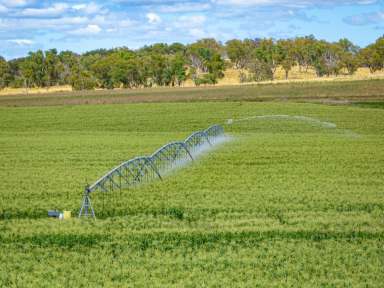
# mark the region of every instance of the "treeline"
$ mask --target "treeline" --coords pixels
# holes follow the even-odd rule
[[[70,51],[59,52],[55,49],[43,51],[30,52],[27,57],[7,61],[0,56],[0,88],[9,87],[46,87],[60,85],[70,85],[76,90],[100,88],[114,89],[119,87],[130,88],[161,86],[181,86],[187,79],[191,79],[196,85],[207,84],[216,84],[218,80],[224,76],[224,70],[231,67],[241,69],[240,82],[254,81],[273,80],[277,67],[282,67],[288,80],[290,71],[294,66],[298,66],[300,70],[314,69],[318,77],[333,75],[339,75],[343,70],[352,75],[360,67],[367,67],[372,72],[383,69],[384,65],[384,36],[379,38],[376,42],[361,49],[346,38],[334,43],[316,39],[311,36],[280,40],[262,39],[231,40],[223,44],[213,39],[203,39],[189,45],[175,43],[170,45],[161,43],[143,47],[137,50],[131,50],[125,47],[107,50],[101,49],[88,52],[80,55]]]

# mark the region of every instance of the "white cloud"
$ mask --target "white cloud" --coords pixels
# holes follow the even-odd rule
[[[47,21],[47,23],[52,23],[53,25],[57,25],[61,24],[66,25],[77,25],[86,23],[89,19],[86,17],[76,16],[78,17],[64,17],[59,19],[55,19],[51,21]]]
[[[32,17],[50,17],[59,16],[63,14],[67,11],[69,7],[68,4],[64,3],[54,3],[51,7],[41,8],[27,8],[23,10],[19,13],[23,16]]]
[[[3,30],[3,34],[8,35],[2,37],[17,37],[21,38],[26,37],[32,33],[37,33],[42,34],[51,33],[60,34],[64,39],[66,35],[74,36],[93,35],[98,34],[102,31],[116,31],[120,33],[127,33],[131,31],[136,31],[142,27],[139,22],[128,18],[126,14],[122,13],[110,13],[103,14],[89,15],[68,13],[63,15],[63,17],[21,17],[19,18],[15,17],[5,18],[0,17],[0,35]],[[64,16],[66,15],[74,15],[72,16]]]
[[[102,30],[98,25],[94,24],[88,24],[86,27],[80,28],[73,31],[70,31],[69,34],[76,35],[94,35],[100,33]]]
[[[383,11],[379,11],[370,13],[367,13],[349,16],[344,18],[343,21],[348,24],[353,25],[360,26],[367,25],[371,25],[384,24],[384,9]]]
[[[180,16],[177,21],[176,25],[182,27],[186,27],[195,28],[204,25],[206,21],[206,17],[203,15],[192,15],[188,16],[184,15],[185,16]]]
[[[0,3],[1,3],[8,7],[22,7],[30,4],[34,2],[33,0],[2,0]]]
[[[167,5],[161,6],[159,7],[159,11],[165,13],[177,13],[182,12],[180,13],[193,12],[207,10],[211,8],[211,4],[207,3],[190,3],[186,2],[188,3],[179,3],[172,5]]]
[[[273,4],[277,2],[281,2],[283,1],[269,0],[216,0],[218,1],[213,1],[219,4],[223,4],[242,5],[258,5],[269,4]]]
[[[128,19],[129,20],[123,20],[119,21],[118,25],[122,28],[132,27],[134,24],[134,22]]]
[[[75,10],[84,10],[87,6],[87,4],[75,4],[77,5],[73,5],[72,8]]]
[[[149,23],[152,24],[157,24],[161,22],[161,18],[158,14],[151,12],[146,14],[146,18],[147,18]]]
[[[77,4],[72,6],[72,10],[73,9],[76,11],[82,12],[86,14],[90,14],[105,13],[106,11],[101,8],[103,7],[97,4],[98,3],[91,2],[89,3]]]
[[[217,4],[222,5],[245,6],[286,6],[293,7],[302,8],[314,5],[322,6],[323,5],[332,5],[339,4],[337,5],[354,4],[365,5],[378,3],[378,0],[340,0],[336,1],[332,0],[297,0],[293,1],[287,0],[211,0],[211,2]]]
[[[15,45],[22,46],[29,46],[33,44],[33,41],[28,39],[9,39],[11,40],[7,40],[7,42],[17,44]]]
[[[15,51],[19,50],[26,53],[33,48],[46,48],[47,45],[76,50],[85,47],[97,48],[98,46],[119,45],[127,45],[137,47],[149,43],[178,41],[184,43],[188,43],[200,38],[213,37],[223,41],[233,38],[255,37],[288,35],[292,37],[312,33],[318,37],[321,28],[303,25],[300,29],[282,28],[289,25],[293,21],[316,21],[327,29],[338,29],[338,34],[351,38],[361,46],[371,41],[372,33],[379,34],[383,30],[373,31],[374,27],[383,27],[383,8],[379,5],[369,7],[372,11],[359,11],[360,5],[368,5],[376,3],[383,3],[384,0],[113,0],[109,1],[89,0],[0,0],[0,39],[11,39],[12,41],[5,40],[1,53],[9,55],[25,55]],[[320,23],[318,9],[326,8],[332,18],[342,17],[349,11],[339,12],[345,4],[352,4],[356,15],[342,19],[347,23],[357,25],[367,25],[368,34],[353,38],[354,31],[343,31],[341,27],[331,27],[326,22]],[[93,37],[90,44],[86,36]]]
[[[359,4],[364,5],[368,5],[377,3],[377,1],[375,0],[361,0],[356,2]]]
[[[79,25],[84,25],[88,24],[90,20],[86,17],[64,17],[60,18],[49,18],[13,19],[15,18],[7,19],[0,19],[0,27],[4,30],[10,33],[17,33],[34,30],[34,31],[48,29],[52,31],[60,31],[68,29],[72,29]]]
[[[4,13],[8,12],[8,8],[5,6],[1,4],[0,5],[0,13]]]
[[[193,28],[189,30],[189,33],[192,37],[197,38],[205,38],[207,35],[203,29],[197,28]]]

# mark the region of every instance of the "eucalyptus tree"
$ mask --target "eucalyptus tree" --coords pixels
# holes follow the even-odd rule
[[[8,81],[10,77],[9,71],[9,67],[8,63],[4,58],[0,56],[0,90],[8,85]]]
[[[369,68],[371,73],[378,71],[384,68],[384,36],[379,38],[378,38],[375,43],[369,45],[360,51],[359,56],[361,60],[361,64]]]
[[[44,87],[46,83],[45,79],[46,73],[45,58],[44,54],[42,50],[39,50],[35,52],[29,52],[28,57],[24,58],[22,62],[20,67],[22,76],[25,80],[27,87],[34,86],[40,87]]]
[[[355,73],[358,68],[360,64],[360,63],[358,55],[360,49],[349,40],[345,38],[341,39],[340,39],[338,43],[335,44],[341,48],[340,55],[340,59],[342,67],[347,69],[348,73],[351,75]]]
[[[281,40],[277,41],[278,60],[278,64],[282,67],[285,72],[285,79],[289,79],[288,78],[289,73],[292,68],[292,67],[296,65],[295,56],[294,58],[295,52],[294,47],[294,43],[292,40],[288,39],[286,40]]]
[[[227,54],[236,69],[244,69],[251,59],[252,52],[255,47],[255,45],[253,41],[249,39],[245,39],[244,41],[236,39],[234,39],[226,42],[226,48]]]
[[[61,74],[64,70],[64,66],[62,62],[61,62],[56,49],[51,49],[45,52],[44,63],[45,76],[44,78],[46,81],[46,86],[51,86],[59,84],[60,76]]]
[[[199,41],[188,46],[187,54],[189,59],[189,63],[191,67],[191,76],[195,83],[199,85],[202,84],[213,84],[217,83],[217,79],[222,78],[224,75],[225,64],[220,54],[221,48],[220,44],[212,39],[204,39]]]
[[[317,46],[316,48],[317,41],[313,35],[309,35],[309,36],[302,37],[298,37],[293,40],[293,53],[295,60],[299,67],[300,72],[304,67],[304,71],[307,72],[309,67],[313,65],[315,61],[316,63],[317,53]]]
[[[60,72],[60,81],[65,84],[70,84],[72,75],[72,74],[76,72],[74,70],[76,66],[77,70],[81,69],[80,68],[80,56],[76,54],[71,51],[63,51],[59,53],[58,57],[60,62],[62,66],[62,68]]]

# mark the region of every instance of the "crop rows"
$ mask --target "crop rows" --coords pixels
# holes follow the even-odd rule
[[[0,262],[0,287],[24,286],[55,287],[118,286],[153,287],[176,286],[198,287],[205,286],[302,286],[315,287],[328,286],[379,287],[383,279],[384,216],[383,179],[384,110],[354,106],[339,107],[310,104],[248,103],[154,104],[11,108],[0,108]],[[213,123],[223,123],[231,140],[161,181],[157,181],[132,189],[124,189],[115,193],[91,195],[98,220],[75,219],[60,221],[46,218],[48,209],[68,209],[77,214],[85,184],[98,178],[111,167],[135,156],[149,154],[164,143],[185,138],[190,132],[206,127]],[[337,124],[336,128],[327,128],[312,122],[270,118],[236,122],[226,125],[228,119],[249,118],[256,115],[301,115]]]

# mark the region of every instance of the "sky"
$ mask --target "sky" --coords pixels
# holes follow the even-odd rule
[[[171,43],[176,42],[187,44],[202,38],[212,37],[224,43],[231,39],[257,38],[268,37],[279,39],[313,34],[316,38],[331,41],[336,41],[341,38],[347,38],[362,48],[384,34],[384,0],[298,0],[294,1],[284,0],[153,0],[119,0],[105,1],[95,0],[91,1],[75,0],[50,1],[28,0],[0,0],[0,55],[8,59],[25,56],[29,51],[44,50],[55,48],[59,51],[70,50],[79,53],[100,48],[109,48],[125,46],[133,49],[159,42]]]

